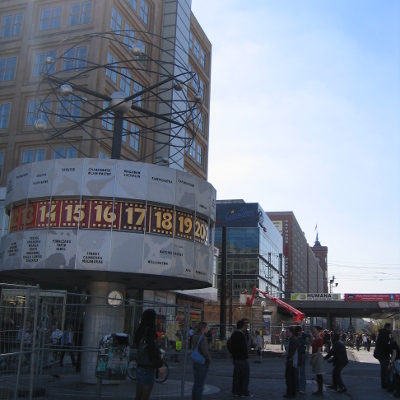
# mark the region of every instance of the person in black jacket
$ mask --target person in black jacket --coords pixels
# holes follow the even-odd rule
[[[138,365],[136,369],[137,384],[136,385],[136,400],[148,400],[155,382],[155,374],[157,367],[161,373],[165,373],[159,350],[156,346],[156,313],[154,309],[148,309],[143,312],[142,317],[134,338],[135,347],[138,348],[142,340],[146,341],[149,357],[153,365],[152,367],[147,367]]]
[[[344,343],[340,342],[340,337],[338,333],[334,333],[332,339],[333,345],[331,349],[328,353],[323,359],[327,360],[333,357],[333,363],[334,367],[332,371],[332,385],[328,386],[331,389],[336,390],[339,392],[346,392],[347,390],[345,386],[341,377],[341,372],[348,363],[348,359],[346,349]]]
[[[391,352],[390,335],[392,331],[392,326],[390,323],[386,323],[383,329],[380,329],[376,342],[374,356],[379,360],[381,369],[381,385],[382,389],[389,389],[391,382],[391,373],[389,368],[390,362]]]
[[[301,355],[300,344],[296,337],[293,332],[295,332],[294,327],[287,327],[286,330],[287,341],[286,352],[285,364],[286,364],[285,374],[287,390],[285,395],[282,396],[285,398],[295,398],[297,389],[296,386],[296,378],[298,365],[301,364]]]
[[[249,392],[248,388],[250,376],[250,369],[248,359],[249,357],[247,343],[245,332],[246,327],[244,321],[242,320],[237,322],[237,330],[233,332],[229,340],[229,350],[232,355],[234,367],[233,378],[233,383],[234,395],[237,397],[254,397]]]

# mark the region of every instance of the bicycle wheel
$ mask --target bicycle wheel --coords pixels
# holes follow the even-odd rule
[[[168,379],[169,375],[169,368],[168,364],[164,361],[163,362],[163,366],[165,371],[162,375],[157,368],[156,373],[156,379],[155,379],[157,383],[162,383],[166,381]]]
[[[137,364],[136,360],[132,359],[133,360],[130,360],[128,364],[128,368],[127,373],[130,379],[135,380],[136,380],[136,370]]]

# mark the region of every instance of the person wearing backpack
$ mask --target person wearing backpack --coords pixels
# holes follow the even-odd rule
[[[136,348],[139,349],[140,344],[144,341],[147,345],[148,357],[151,362],[151,366],[141,366],[139,360],[136,370],[137,383],[136,386],[136,400],[149,400],[150,395],[155,382],[155,375],[157,367],[162,375],[165,371],[162,362],[159,350],[156,346],[156,313],[154,309],[146,309],[143,313],[137,330],[134,337],[134,343]]]

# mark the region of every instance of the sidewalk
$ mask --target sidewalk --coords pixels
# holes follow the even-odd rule
[[[326,400],[333,399],[372,400],[391,399],[389,394],[380,388],[380,372],[379,363],[373,358],[372,354],[364,350],[357,351],[348,349],[350,363],[343,371],[342,376],[348,390],[347,393],[343,394],[327,389],[323,396]],[[265,353],[262,364],[255,363],[255,356],[250,358],[250,383],[249,388],[255,399],[270,400],[281,399],[286,390],[284,355],[277,344],[277,349],[271,349]],[[88,400],[96,398],[96,385],[80,384],[79,376],[71,365],[65,365],[60,379],[52,379],[50,375],[44,376],[41,383],[46,389],[46,396],[43,400],[60,400],[74,398],[74,400]],[[204,399],[232,400],[237,399],[231,395],[232,388],[232,375],[233,369],[232,360],[228,357],[223,356],[218,358],[213,356],[204,391]],[[181,388],[181,377],[184,360],[182,355],[180,364],[166,359],[170,367],[170,376],[164,384],[155,384],[150,399],[178,400],[181,396],[181,390],[183,390],[184,398],[191,398],[191,391],[193,380],[192,364],[189,355],[186,361],[185,376],[185,384]],[[101,387],[101,399],[133,399],[135,395],[136,382],[128,379],[122,382],[104,381]],[[315,379],[315,375],[312,374],[310,365],[306,365],[307,383],[306,394],[298,394],[297,399],[305,399],[320,398],[311,394],[311,380]],[[332,365],[327,363],[324,378],[325,385],[331,384]]]

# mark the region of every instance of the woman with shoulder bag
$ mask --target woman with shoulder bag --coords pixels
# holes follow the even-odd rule
[[[323,374],[325,374],[325,370],[324,359],[322,353],[323,341],[320,336],[320,332],[322,328],[316,325],[313,329],[313,336],[314,338],[312,344],[312,357],[310,363],[312,366],[312,372],[316,374],[318,389],[317,391],[313,392],[313,395],[323,395]]]
[[[163,368],[159,350],[156,346],[156,313],[154,309],[148,309],[143,312],[142,317],[134,338],[134,343],[136,348],[145,347],[144,353],[148,353],[142,357],[143,359],[147,358],[146,363],[145,361],[137,360],[138,364],[136,370],[137,383],[136,388],[136,400],[148,400],[155,382],[155,377],[156,369],[159,369],[160,373],[164,373],[164,366]]]
[[[204,388],[205,381],[208,373],[209,366],[211,361],[210,356],[208,350],[208,346],[206,338],[207,333],[209,328],[206,322],[200,322],[197,327],[197,331],[193,338],[193,349],[197,349],[199,353],[203,356],[205,360],[205,364],[202,364],[193,360],[194,383],[192,390],[192,400],[201,400]]]

